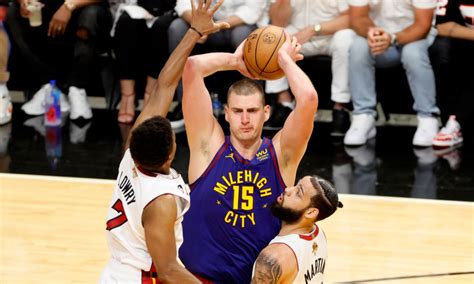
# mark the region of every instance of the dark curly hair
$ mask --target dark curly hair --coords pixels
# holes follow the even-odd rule
[[[319,212],[317,219],[317,221],[323,220],[328,217],[332,215],[338,208],[342,208],[343,204],[339,201],[337,192],[334,186],[328,181],[324,179],[317,176],[311,176],[310,180],[313,186],[317,192],[311,199],[310,203],[310,207],[317,208]]]
[[[133,130],[130,139],[130,149],[131,155],[135,162],[144,167],[149,168],[157,168],[163,165],[167,161],[172,150],[174,141],[173,132],[170,123],[167,119],[160,116],[155,116],[145,121]]]

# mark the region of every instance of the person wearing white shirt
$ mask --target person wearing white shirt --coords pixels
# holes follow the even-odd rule
[[[199,42],[217,46],[230,45],[235,49],[253,30],[257,28],[257,24],[263,18],[266,2],[265,0],[226,0],[213,17],[216,22],[224,21],[230,24],[230,28],[214,34],[208,37],[204,35]],[[179,18],[174,20],[168,30],[169,42],[169,49],[171,53],[179,42],[189,26],[191,15],[191,6],[189,1],[185,0],[177,0],[175,8]],[[211,1],[216,2],[216,0]]]
[[[375,67],[384,68],[394,66],[401,63],[406,72],[409,85],[414,101],[413,109],[417,113],[418,121],[418,126],[412,141],[414,146],[426,147],[432,145],[432,140],[438,130],[437,116],[440,112],[436,104],[435,78],[428,54],[428,48],[433,43],[436,32],[432,25],[436,0],[410,0],[404,1],[382,0],[349,0],[349,11],[351,27],[357,34],[350,50],[349,68],[350,88],[354,108],[351,126],[345,136],[344,141],[345,145],[364,145],[367,140],[376,136],[375,120],[376,112]]]
[[[302,46],[301,52],[304,56],[327,55],[332,56],[332,71],[331,98],[334,103],[332,136],[344,136],[345,132],[349,126],[349,114],[345,107],[350,101],[348,66],[349,58],[349,51],[354,33],[349,27],[348,5],[347,0],[270,0],[269,17],[271,24],[284,27],[290,34],[295,35]],[[277,80],[267,81],[266,86],[266,93],[277,93],[279,104],[286,105],[293,99],[290,94],[286,77]],[[268,124],[277,123],[271,119]]]

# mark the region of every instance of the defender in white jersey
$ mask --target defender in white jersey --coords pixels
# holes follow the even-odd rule
[[[177,252],[183,241],[181,224],[185,213],[189,208],[189,190],[181,177],[171,166],[176,150],[175,138],[169,122],[165,117],[173,98],[174,93],[183,71],[185,61],[200,38],[229,26],[227,23],[214,23],[212,19],[215,12],[224,1],[220,0],[215,6],[210,7],[212,1],[197,0],[197,6],[192,0],[192,18],[191,27],[171,55],[160,73],[152,95],[134,125],[125,147],[126,151],[120,165],[117,179],[107,218],[107,238],[111,254],[110,259],[101,276],[100,283],[202,283],[185,269],[178,259]]]
[[[339,208],[343,206],[333,185],[324,179],[314,176],[306,176],[300,180],[296,186],[287,188],[284,192],[271,207],[272,213],[282,221],[282,227],[278,236],[273,239],[266,248],[261,251],[254,265],[252,283],[324,283],[324,271],[328,255],[326,236],[316,223],[330,216]]]

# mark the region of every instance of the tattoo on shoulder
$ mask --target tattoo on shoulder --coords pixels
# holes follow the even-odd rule
[[[282,274],[282,268],[280,263],[273,256],[262,253],[257,257],[256,264],[255,274],[252,283],[259,284],[270,284],[277,283],[280,278]]]

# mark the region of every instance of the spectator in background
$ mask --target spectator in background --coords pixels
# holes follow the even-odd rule
[[[375,123],[376,117],[375,67],[390,67],[402,63],[406,73],[412,95],[414,99],[414,108],[418,118],[418,126],[412,142],[416,146],[429,147],[438,130],[438,121],[436,117],[440,113],[436,103],[435,79],[428,55],[428,49],[434,39],[435,31],[432,24],[436,0],[414,0],[404,1],[382,0],[349,0],[350,9],[349,13],[351,26],[357,34],[350,50],[350,62],[349,66],[350,88],[354,108],[352,123],[344,138],[344,144],[349,145],[361,145],[366,143],[367,139],[375,137],[376,133]]]
[[[12,34],[12,38],[17,44],[22,57],[27,61],[32,70],[31,78],[44,85],[37,91],[31,100],[23,105],[22,109],[29,115],[39,115],[44,113],[43,101],[50,86],[45,83],[52,79],[58,79],[64,89],[68,89],[68,96],[70,103],[70,119],[77,119],[81,117],[85,119],[92,119],[92,112],[87,100],[86,89],[91,81],[91,71],[95,57],[98,53],[100,48],[104,46],[110,30],[111,20],[110,13],[107,8],[108,3],[104,0],[42,0],[42,24],[36,28],[30,25],[28,19],[30,12],[27,7],[34,0],[18,0],[13,3],[8,12],[7,22]],[[69,111],[69,106],[63,94],[61,102],[61,111]],[[67,47],[74,47],[69,55]]]
[[[6,14],[6,6],[3,6],[0,2],[0,125],[6,124],[10,122],[12,117],[12,105],[11,100],[8,89],[6,84],[9,78],[9,72],[7,72],[7,66],[8,58],[9,54],[10,44],[7,33],[4,28],[3,22]]]
[[[213,19],[217,22],[226,22],[230,24],[230,28],[210,35],[201,37],[199,43],[205,45],[210,51],[222,51],[226,48],[236,49],[239,45],[253,30],[257,28],[257,24],[262,24],[265,19],[264,14],[266,4],[266,0],[226,0],[215,14]],[[172,22],[168,30],[169,46],[169,53],[174,50],[188,28],[191,18],[191,6],[189,0],[177,0],[175,9],[179,17]],[[173,126],[179,127],[184,124],[180,103],[169,117]],[[181,83],[178,87],[178,100],[181,101],[182,93]],[[215,5],[216,0],[212,0]]]
[[[333,113],[333,127],[330,135],[343,137],[350,124],[349,113],[346,108],[346,104],[350,102],[349,81],[348,69],[349,51],[354,33],[349,27],[348,5],[346,0],[331,1],[327,0],[270,0],[269,16],[271,24],[284,27],[291,34],[297,37],[298,41],[302,46],[302,54],[306,56],[321,55],[332,55],[332,72],[333,78],[331,88],[331,99],[335,102]],[[264,128],[268,129],[281,128],[293,105],[286,77],[278,80],[266,81],[266,93],[278,93],[278,104],[273,109],[272,116]]]
[[[144,94],[144,101],[147,102],[155,84],[159,73],[165,62],[168,57],[168,39],[167,30],[171,22],[175,17],[174,8],[177,0],[158,1],[148,0],[128,0],[119,6],[115,18],[115,25],[113,30],[114,42],[114,50],[118,65],[118,71],[120,80],[121,94],[121,100],[120,109],[118,115],[118,122],[123,123],[132,123],[135,116],[135,96],[136,92],[135,87],[136,80],[145,75],[146,79]]]
[[[474,65],[474,0],[439,0],[436,15],[436,27],[438,31],[438,35],[430,49],[431,60],[435,71],[437,88],[442,121],[446,124],[436,136],[433,140],[433,145],[439,147],[449,147],[459,145],[463,142],[463,138],[461,130],[469,127],[468,123],[473,121],[474,105],[474,84],[472,68]]]

